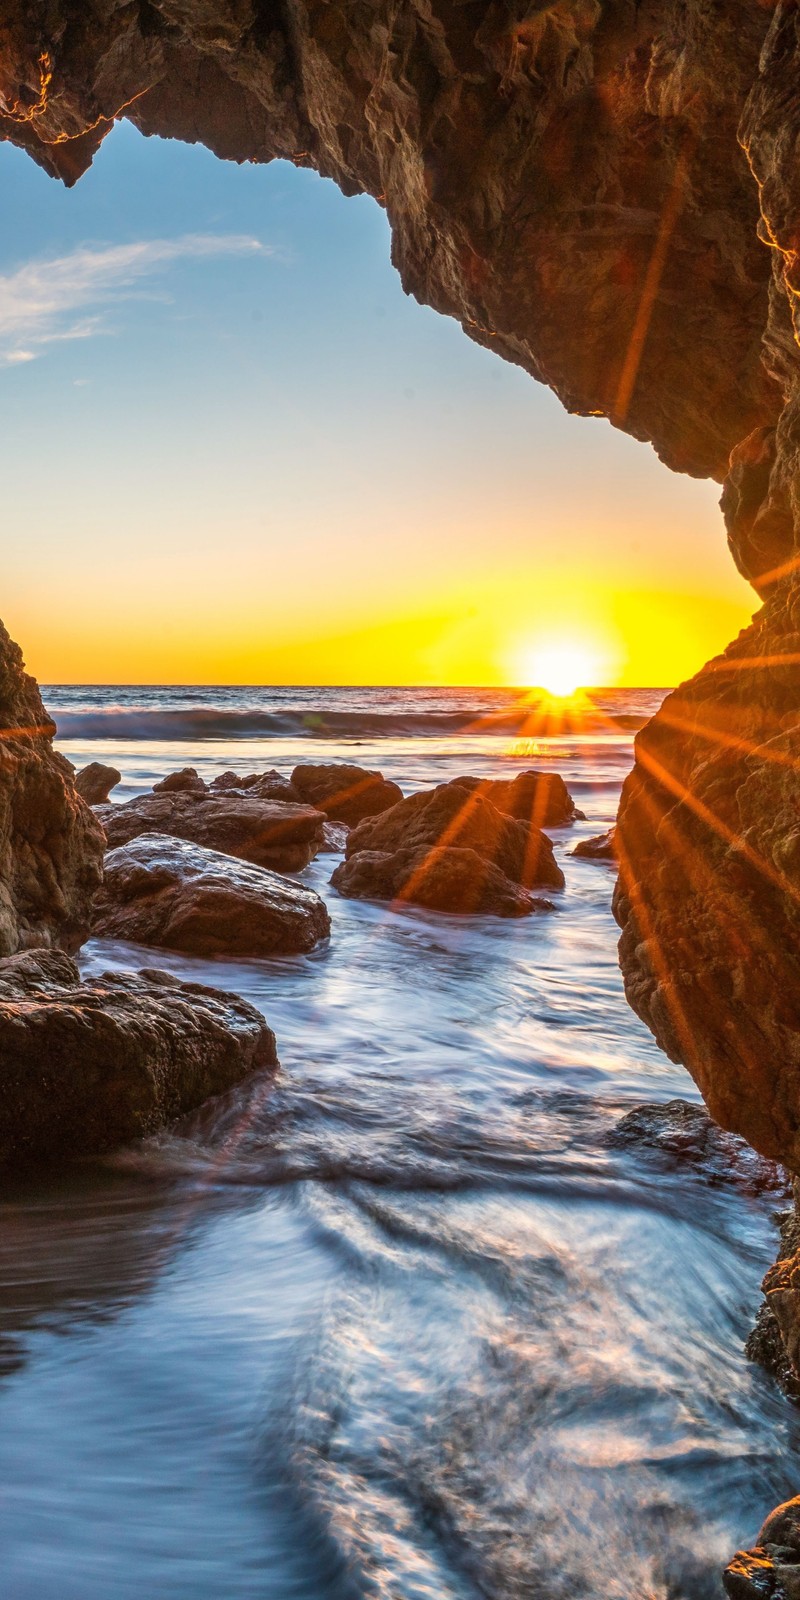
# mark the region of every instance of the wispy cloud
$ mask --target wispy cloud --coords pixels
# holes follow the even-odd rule
[[[178,261],[222,256],[269,254],[268,248],[250,236],[189,234],[172,239],[154,239],[107,247],[83,247],[58,258],[32,260],[9,274],[0,274],[0,366],[14,366],[35,360],[45,347],[59,341],[87,339],[109,330],[104,313],[110,305],[135,297],[141,281],[169,268]]]

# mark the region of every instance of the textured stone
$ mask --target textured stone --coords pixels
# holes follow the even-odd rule
[[[209,786],[212,793],[239,794],[253,798],[299,803],[301,798],[288,779],[272,769],[262,773],[239,774],[229,770],[215,777]]]
[[[333,178],[346,193],[369,192],[385,207],[393,233],[392,253],[407,292],[459,320],[469,335],[551,385],[570,410],[607,415],[683,470],[723,476],[731,448],[757,427],[775,425],[782,391],[760,358],[768,314],[769,254],[757,240],[758,194],[736,134],[770,22],[769,8],[740,0],[669,0],[663,5],[594,0],[450,5],[409,0],[366,8],[309,0],[266,9],[260,0],[149,0],[145,6],[94,0],[90,12],[76,0],[7,0],[0,26],[0,130],[53,173],[72,183],[86,168],[116,116],[125,115],[145,132],[198,141],[228,159],[265,161],[279,155]],[[752,145],[764,163],[765,118],[755,106]]]
[[[577,809],[562,777],[555,773],[541,772],[530,769],[521,772],[512,779],[486,779],[468,776],[453,780],[463,788],[480,794],[487,799],[503,814],[530,824],[536,828],[565,826],[577,820],[585,820],[582,812]]]
[[[331,821],[354,825],[366,818],[381,814],[403,798],[402,791],[397,784],[385,779],[381,773],[348,763],[300,764],[292,772],[291,783],[299,799],[321,810]]]
[[[118,938],[208,956],[221,955],[258,957],[306,952],[330,933],[330,919],[324,901],[312,890],[268,870],[176,838],[155,834],[142,836],[106,854],[103,885],[95,904],[93,932],[97,936]]]
[[[157,794],[168,793],[182,793],[205,794],[207,790],[207,786],[193,767],[187,767],[168,774],[165,778],[153,785],[152,792]]]
[[[92,762],[74,776],[75,789],[84,801],[91,806],[104,803],[108,800],[111,791],[121,780],[121,774],[116,768],[96,762]]]
[[[222,1093],[251,1072],[276,1068],[275,1039],[259,1012],[235,996],[177,980],[156,970],[130,974],[108,973],[84,984],[74,963],[61,952],[28,952],[0,963],[0,1166],[94,1155],[154,1131],[214,1095]]]
[[[92,899],[101,878],[103,837],[90,809],[76,791],[71,765],[53,747],[54,724],[44,708],[35,680],[25,672],[21,652],[0,623],[0,957],[36,946],[76,950],[88,935]]]
[[[601,834],[579,841],[570,853],[573,857],[595,861],[616,861],[616,851],[615,840],[616,830],[612,827]]]
[[[139,796],[123,805],[100,807],[96,813],[105,830],[109,848],[124,844],[144,833],[165,833],[279,871],[298,871],[308,865],[323,842],[324,816],[311,808],[228,793],[217,794],[180,791]]]
[[[756,1546],[747,1551],[739,1551],[724,1572],[724,1587],[731,1600],[800,1600],[800,1496],[782,1504],[767,1518],[759,1533]]]
[[[502,813],[470,782],[455,781],[409,796],[378,817],[365,820],[349,832],[345,860],[335,871],[331,881],[341,893],[351,897],[398,900],[462,914],[483,913],[511,916],[528,914],[537,904],[528,892],[534,885],[563,888],[564,877],[554,858],[552,843],[539,829]]]

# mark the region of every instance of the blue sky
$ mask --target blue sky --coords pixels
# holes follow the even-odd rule
[[[368,198],[345,199],[332,184],[283,163],[260,167],[222,164],[201,148],[150,140],[123,123],[112,132],[84,180],[67,192],[10,145],[0,147],[5,228],[0,249],[0,397],[5,525],[4,618],[43,681],[504,681],[542,637],[594,640],[601,676],[660,683],[693,669],[745,622],[754,603],[727,556],[715,486],[674,477],[643,447],[595,420],[568,418],[550,393],[466,338],[459,326],[406,297],[390,263],[387,219]]]

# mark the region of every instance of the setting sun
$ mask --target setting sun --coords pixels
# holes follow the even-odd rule
[[[569,698],[580,688],[596,684],[603,678],[603,661],[600,653],[581,641],[565,639],[544,642],[520,653],[521,682],[527,687],[542,689],[556,698]]]

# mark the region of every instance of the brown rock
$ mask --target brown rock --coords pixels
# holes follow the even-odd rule
[[[121,782],[121,773],[115,768],[94,761],[75,775],[74,784],[79,795],[90,806],[106,802],[112,789]]]
[[[0,956],[37,946],[76,950],[88,935],[92,899],[101,878],[103,838],[94,816],[74,787],[71,765],[51,745],[55,726],[45,710],[35,681],[24,670],[21,652],[0,623]]]
[[[502,870],[472,849],[455,846],[432,850],[400,850],[393,852],[362,851],[341,863],[334,871],[330,883],[346,897],[413,904],[433,910],[462,915],[493,915],[503,917],[519,917],[538,910],[551,909],[550,903],[537,898],[508,878]]]
[[[258,1011],[235,996],[177,980],[153,969],[134,974],[109,973],[84,984],[73,961],[60,952],[28,952],[0,963],[0,1165],[21,1164],[95,1155],[150,1133],[230,1087],[250,1073],[276,1068],[275,1038]]]
[[[233,771],[226,771],[213,779],[210,788],[213,793],[230,793],[246,795],[255,798],[296,803],[301,802],[301,797],[289,780],[273,769],[262,773],[237,774]]]
[[[96,814],[105,829],[108,846],[113,849],[145,833],[165,833],[277,871],[300,871],[313,859],[323,840],[324,816],[311,808],[232,794],[212,795],[209,790],[203,794],[172,792],[139,796],[123,805],[99,807]]]
[[[574,857],[591,860],[612,861],[616,859],[615,837],[616,831],[613,826],[604,833],[579,841],[570,853]]]
[[[525,915],[538,907],[529,890],[535,884],[562,888],[565,880],[555,860],[551,843],[542,832],[498,811],[480,791],[457,781],[408,797],[378,817],[362,821],[348,836],[345,861],[336,869],[330,882],[347,897],[397,900],[461,914]]]
[[[800,1600],[800,1496],[782,1504],[766,1519],[753,1549],[738,1552],[723,1574],[725,1590],[731,1600]]]
[[[152,793],[182,793],[203,794],[207,793],[207,786],[193,767],[187,767],[169,774],[159,782],[153,785]]]
[[[584,820],[583,813],[577,809],[563,779],[559,774],[528,770],[520,773],[511,780],[497,780],[463,777],[453,780],[461,786],[479,792],[504,814],[531,824],[536,828],[564,826],[576,820]]]
[[[226,159],[264,161],[282,156],[333,178],[346,193],[369,192],[384,206],[393,232],[392,255],[407,292],[458,320],[470,336],[550,384],[571,411],[607,415],[638,438],[650,438],[668,463],[698,474],[724,475],[731,447],[757,427],[773,424],[783,401],[780,386],[761,360],[771,258],[757,238],[759,196],[736,132],[752,85],[745,135],[748,152],[774,201],[779,239],[792,239],[792,131],[781,144],[780,129],[794,109],[794,24],[781,7],[748,3],[649,6],[565,0],[557,6],[435,6],[424,14],[410,2],[333,11],[320,0],[262,11],[248,0],[234,6],[208,0],[153,0],[144,7],[93,0],[90,27],[80,0],[52,0],[45,10],[27,0],[6,0],[0,34],[1,132],[70,184],[85,170],[116,117],[124,114],[146,133],[202,142]]]
[[[330,919],[324,902],[314,891],[265,869],[173,837],[147,833],[106,854],[103,885],[95,905],[94,934],[208,956],[221,955],[256,957],[306,952],[330,933]]]
[[[384,778],[380,772],[369,770],[353,764],[331,763],[327,764],[302,764],[295,767],[291,777],[292,786],[302,800],[324,812],[331,821],[354,825],[366,818],[381,814],[403,799],[402,791],[397,784]]]

